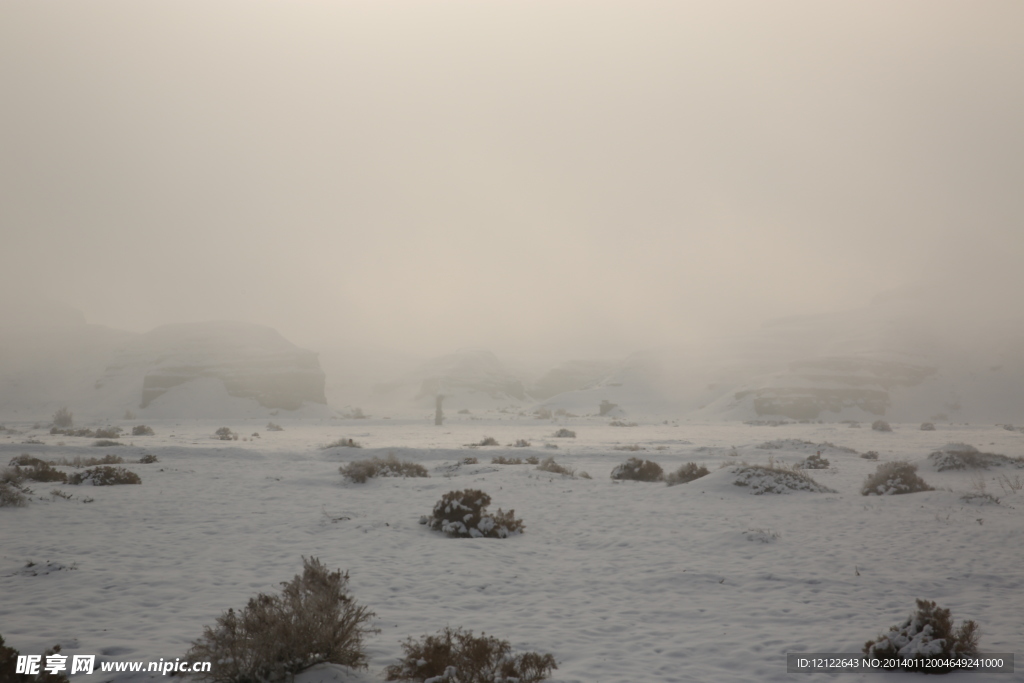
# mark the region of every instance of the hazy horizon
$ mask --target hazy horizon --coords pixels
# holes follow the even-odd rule
[[[754,328],[765,319],[858,308],[880,292],[921,283],[963,290],[960,302],[998,317],[1016,309],[1024,254],[1024,95],[1016,85],[1024,81],[1024,7],[1016,3],[665,3],[197,3],[7,3],[0,8],[0,84],[5,92],[0,219],[4,227],[0,282],[8,298],[43,296],[75,306],[93,323],[142,333],[164,323],[225,319],[267,324],[301,347],[339,339],[430,356],[473,345],[520,357],[619,357],[639,349]]]

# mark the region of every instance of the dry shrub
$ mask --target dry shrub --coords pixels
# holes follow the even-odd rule
[[[634,422],[628,422],[620,420],[612,420],[609,424],[609,426],[622,427],[634,427],[638,424]]]
[[[611,472],[611,478],[617,480],[631,480],[649,482],[661,481],[663,478],[663,470],[660,465],[652,461],[631,457],[624,463],[617,466]]]
[[[479,459],[473,456],[469,456],[471,457],[466,457],[462,459],[461,463],[464,464],[470,465],[479,463]]]
[[[28,500],[24,490],[13,481],[0,481],[0,507],[23,507],[27,505]]]
[[[33,467],[46,466],[48,463],[39,458],[37,458],[28,454],[22,454],[13,458],[9,462],[9,466]]]
[[[106,439],[95,441],[92,445],[95,447],[111,447],[122,446],[123,444],[119,442]]]
[[[920,426],[920,430],[925,431],[935,431],[935,427],[934,423],[930,422],[923,422]]]
[[[496,446],[500,445],[495,438],[489,436],[485,436],[480,442],[473,444],[467,444],[473,446]]]
[[[132,436],[154,436],[154,430],[150,427],[146,425],[137,425],[132,428]]]
[[[641,447],[637,444],[633,444],[631,445],[621,445],[613,447],[614,450],[625,451],[638,452],[636,451],[646,450],[645,448]]]
[[[121,433],[123,430],[119,427],[108,427],[97,429],[94,434],[95,438],[102,439],[115,439],[119,438]]]
[[[194,675],[202,679],[223,683],[255,683],[287,680],[308,667],[326,662],[357,668],[365,668],[367,659],[363,643],[364,636],[378,631],[366,625],[375,615],[365,607],[357,604],[347,592],[348,572],[330,571],[316,558],[303,559],[303,573],[282,584],[280,595],[257,594],[239,613],[231,609],[217,618],[216,627],[205,627],[203,636],[194,642],[187,656],[189,662],[211,661],[211,671]]]
[[[801,469],[828,469],[830,465],[830,461],[828,459],[821,457],[820,452],[809,456],[796,466]]]
[[[538,456],[529,456],[524,459],[527,464],[536,465],[540,463]]]
[[[447,627],[435,635],[425,635],[418,642],[410,638],[402,645],[406,656],[396,665],[389,666],[384,670],[388,681],[431,681],[435,683],[536,683],[545,679],[558,666],[553,655],[530,652],[513,655],[510,643],[481,633],[480,637],[474,637],[471,631]]]
[[[510,444],[510,447],[515,447],[519,448],[526,447],[531,447],[531,442],[527,440],[523,439],[518,439],[512,444]]]
[[[142,455],[138,461],[139,464],[151,464],[159,462],[157,456],[150,454]]]
[[[141,484],[141,478],[136,474],[122,467],[98,466],[84,471],[74,473],[66,480],[69,485],[79,485],[85,483],[89,483],[95,486],[124,485]]]
[[[61,672],[51,673],[46,670],[47,658],[54,655],[59,655],[61,648],[59,644],[42,652],[39,664],[39,673],[33,674],[17,673],[17,663],[20,653],[17,649],[4,645],[4,638],[0,635],[0,683],[68,683],[68,676]]]
[[[931,486],[927,485],[916,473],[918,466],[905,461],[891,461],[879,465],[875,472],[867,477],[861,491],[862,495],[889,495],[902,494],[934,490]]]
[[[575,432],[566,428],[559,428],[553,435],[554,437],[559,438],[575,438],[576,434]]]
[[[1012,465],[1018,467],[1024,467],[1024,458],[1007,456],[1001,454],[980,452],[972,446],[965,444],[949,444],[943,448],[930,454],[927,459],[939,471],[973,469],[987,469],[992,466]]]
[[[536,469],[552,473],[563,475],[573,476],[574,470],[567,468],[556,463],[553,457],[549,457],[540,462],[536,467]]]
[[[266,427],[266,431],[284,431],[283,427],[277,424],[269,421]]]
[[[861,458],[869,460],[879,460],[879,453],[876,451],[868,451],[860,455]]]
[[[492,457],[491,464],[512,465],[518,465],[523,464],[523,460],[520,458],[507,458],[503,456],[496,456]]]
[[[53,426],[64,429],[71,428],[73,425],[73,413],[66,407],[60,407],[55,413],[53,417]]]
[[[892,428],[888,422],[884,420],[877,420],[872,423],[872,429],[876,431],[887,432],[891,432]]]
[[[339,447],[362,448],[361,444],[350,438],[342,438],[321,447],[321,450],[325,450]]]
[[[34,459],[38,461],[32,466],[14,466],[15,472],[20,479],[26,479],[39,482],[67,482],[68,478],[67,474],[61,471],[54,469],[50,464],[40,460]]]
[[[399,461],[394,454],[390,454],[384,459],[376,457],[368,460],[354,461],[339,468],[341,474],[356,483],[365,483],[370,477],[429,477],[429,473],[424,466],[408,461]]]
[[[505,538],[511,535],[523,532],[523,521],[514,519],[514,509],[504,513],[500,508],[496,513],[489,513],[486,509],[492,500],[489,495],[479,490],[468,489],[446,493],[434,506],[431,518],[423,517],[420,522],[426,524],[432,529],[440,531],[452,537],[469,538]]]
[[[964,621],[958,628],[954,628],[950,610],[939,608],[935,602],[918,599],[916,611],[900,624],[894,626],[876,639],[865,643],[862,653],[873,658],[907,658],[911,660],[925,660],[956,658],[978,655],[979,626],[972,620]],[[900,668],[924,671],[928,673],[947,673],[953,669],[942,667],[927,667],[922,663],[916,666]]]
[[[233,432],[230,428],[226,427],[220,427],[215,432],[215,437],[221,440],[238,440],[238,434]]]
[[[699,466],[693,462],[689,462],[682,466],[676,471],[665,476],[665,480],[668,486],[672,486],[689,482],[707,475],[711,472],[703,465]]]

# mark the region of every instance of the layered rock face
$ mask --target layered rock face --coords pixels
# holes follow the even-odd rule
[[[143,372],[140,407],[145,408],[171,390],[196,379],[213,378],[221,381],[230,397],[254,399],[265,408],[295,410],[305,402],[325,404],[325,377],[315,353],[296,347],[271,328],[231,321],[166,325],[155,329],[121,351],[106,372],[107,377]]]

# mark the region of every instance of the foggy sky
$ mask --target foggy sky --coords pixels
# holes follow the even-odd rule
[[[959,279],[998,311],[1017,306],[1024,253],[1024,5],[1018,2],[931,2],[299,2],[6,2],[0,5],[0,285],[8,293],[50,296],[81,309],[90,322],[141,332],[165,323],[230,318],[270,325],[300,345],[345,338],[430,354],[481,344],[501,353],[600,355],[756,325],[766,318],[862,306],[879,291],[931,280]]]

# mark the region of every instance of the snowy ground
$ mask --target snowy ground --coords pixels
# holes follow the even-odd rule
[[[181,658],[202,629],[229,607],[241,608],[256,592],[274,592],[301,569],[301,556],[316,556],[333,568],[348,569],[353,597],[376,612],[380,634],[369,639],[370,671],[356,673],[328,666],[299,678],[305,683],[323,680],[381,681],[383,668],[401,657],[401,641],[456,625],[510,640],[516,649],[554,653],[560,665],[551,680],[560,682],[721,681],[805,680],[786,671],[786,652],[859,652],[865,641],[909,615],[917,598],[926,598],[982,625],[982,651],[1024,653],[1024,554],[1021,547],[1024,492],[1003,491],[995,476],[1024,474],[1020,469],[938,473],[925,462],[928,453],[952,441],[1011,456],[1024,455],[1024,435],[994,426],[940,425],[932,433],[904,424],[887,434],[845,425],[645,424],[616,428],[595,417],[548,421],[492,414],[483,420],[460,415],[442,427],[412,420],[279,421],[285,431],[267,432],[263,420],[151,422],[155,437],[124,437],[122,447],[95,448],[92,440],[50,435],[44,430],[8,423],[22,434],[0,434],[0,466],[23,452],[46,459],[116,453],[129,460],[153,453],[160,462],[128,466],[143,478],[140,486],[99,487],[33,484],[36,495],[28,508],[0,508],[0,634],[23,654],[36,654],[59,642],[65,654],[99,654],[103,660],[151,660]],[[862,497],[859,486],[878,464],[837,449],[822,449],[832,468],[810,474],[836,492],[757,496],[733,484],[727,463],[797,462],[818,447],[756,448],[781,438],[880,452],[881,460],[910,459],[936,491],[891,497]],[[513,508],[526,525],[524,535],[503,539],[447,539],[417,523],[445,492],[477,487],[492,495],[492,508]],[[632,455],[652,459],[670,471],[689,461],[705,464],[713,474],[686,485],[610,481],[609,471]],[[348,461],[391,453],[429,467],[429,479],[381,479],[358,485],[343,480],[337,468]],[[494,455],[551,457],[594,478],[554,476],[527,466],[490,465]],[[1002,504],[978,506],[960,500],[982,481]],[[918,673],[843,674],[842,681],[919,680]],[[532,448],[465,447],[489,435],[504,444],[528,438]],[[215,428],[227,425],[250,441],[213,441]],[[344,436],[362,443],[363,449],[319,447]],[[560,425],[577,431],[575,440],[550,437]],[[945,680],[973,680],[984,675],[959,671]],[[54,487],[73,495],[71,501],[48,495]],[[78,682],[105,680],[95,674],[75,676]],[[458,464],[473,455],[480,464]]]

